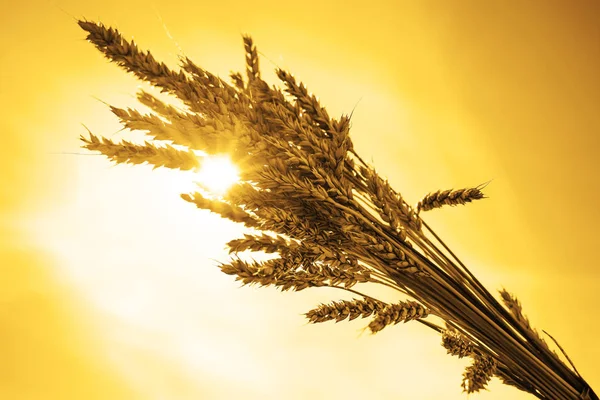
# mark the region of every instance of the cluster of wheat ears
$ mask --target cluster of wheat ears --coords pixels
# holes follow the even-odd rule
[[[312,287],[334,287],[353,293],[354,299],[323,304],[305,314],[311,323],[373,317],[368,327],[374,334],[389,325],[414,320],[440,333],[442,344],[449,354],[473,359],[463,375],[462,388],[468,393],[480,391],[494,375],[503,382],[542,399],[598,399],[557,343],[560,357],[529,324],[517,299],[504,290],[500,294],[501,302],[491,295],[423,220],[420,213],[446,205],[459,205],[483,198],[482,186],[466,189],[439,191],[427,195],[413,207],[356,153],[349,135],[350,115],[332,118],[314,96],[288,72],[277,68],[276,74],[286,87],[283,91],[261,79],[257,50],[249,36],[243,36],[246,58],[246,79],[239,73],[230,73],[232,85],[196,65],[186,57],[181,57],[181,70],[174,71],[123,37],[117,30],[90,21],[79,21],[89,40],[111,61],[143,80],[178,98],[186,106],[175,107],[142,90],[138,94],[138,101],[151,109],[152,113],[144,114],[132,109],[110,108],[127,129],[143,131],[152,141],[140,145],[125,141],[118,143],[89,133],[89,137],[81,137],[85,148],[99,152],[117,163],[150,164],[174,169],[189,170],[199,168],[203,155],[227,153],[240,170],[240,181],[218,198],[199,187],[197,192],[181,195],[184,200],[253,229],[256,233],[228,242],[231,253],[262,251],[277,256],[264,262],[246,261],[237,256],[220,265],[221,270],[246,284],[273,285],[283,290],[301,290]],[[403,301],[389,304],[360,292],[362,283],[375,283],[387,286],[402,294]]]

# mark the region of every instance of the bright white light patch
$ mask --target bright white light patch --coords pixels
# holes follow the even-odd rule
[[[238,170],[228,157],[224,156],[208,156],[204,158],[202,166],[197,176],[198,178],[198,182],[212,193],[216,195],[222,195],[235,183],[239,180]]]

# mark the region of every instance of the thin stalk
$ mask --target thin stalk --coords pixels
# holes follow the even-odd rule
[[[486,324],[492,328],[490,333],[494,336],[490,342],[499,345],[502,343],[512,346],[506,349],[508,354],[512,353],[516,356],[514,362],[522,362],[523,358],[538,367],[546,374],[563,393],[560,395],[556,393],[554,387],[551,387],[552,392],[560,398],[564,398],[559,396],[568,396],[565,391],[572,395],[577,395],[577,391],[565,382],[562,377],[558,375],[546,365],[541,362],[537,357],[533,356],[529,350],[511,336],[506,334],[501,328],[484,313],[479,309],[469,302],[458,292],[452,286],[441,286],[435,289],[445,292],[450,291],[450,293],[445,293],[447,298],[455,298],[461,300],[462,306],[466,306],[469,312],[473,312]],[[415,261],[423,265],[424,261],[415,256]],[[533,378],[539,382],[543,386],[543,380],[540,381],[537,376]],[[437,284],[436,280],[431,283]],[[509,350],[513,348],[516,352]],[[498,334],[505,334],[499,337]],[[502,337],[509,340],[502,340]],[[573,397],[563,397],[569,399]],[[523,367],[528,368],[525,364]]]
[[[461,261],[449,248],[437,234],[423,220],[423,224],[426,228],[459,264],[463,270],[475,284],[478,290],[486,299],[492,305],[491,310],[495,311],[505,318],[512,322],[509,327],[516,330],[527,339],[528,344],[532,344],[542,357],[552,365],[558,368],[565,379],[569,380],[571,385],[580,383],[567,367],[543,346],[539,345],[539,338],[517,323],[513,315],[504,308],[498,302],[485,288],[480,282]],[[503,320],[501,317],[499,320]]]

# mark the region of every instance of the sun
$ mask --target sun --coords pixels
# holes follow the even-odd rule
[[[199,183],[213,194],[221,196],[234,184],[240,180],[239,173],[237,168],[227,156],[206,156],[203,161],[202,166],[197,175],[198,184]]]

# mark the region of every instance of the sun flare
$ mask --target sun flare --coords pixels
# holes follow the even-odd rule
[[[218,195],[222,195],[234,184],[240,179],[238,169],[227,156],[207,156],[204,160],[201,168],[197,175],[198,181],[200,184],[212,193]]]

